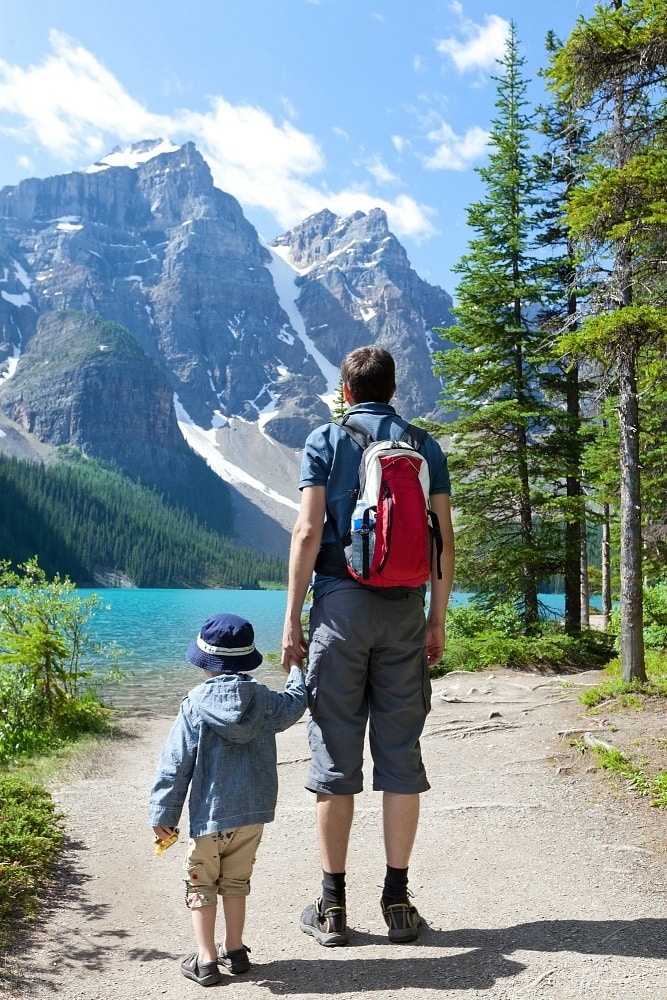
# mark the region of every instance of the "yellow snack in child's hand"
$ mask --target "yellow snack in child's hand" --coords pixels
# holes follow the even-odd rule
[[[179,829],[175,828],[170,836],[163,839],[156,836],[154,837],[155,851],[156,855],[160,855],[176,842],[177,842],[179,834]]]

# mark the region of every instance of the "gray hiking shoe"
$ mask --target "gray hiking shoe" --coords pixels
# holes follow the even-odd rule
[[[321,912],[321,901],[319,898],[315,903],[310,905],[302,912],[300,920],[300,929],[305,933],[315,938],[321,946],[329,947],[344,946],[348,944],[348,937],[346,925],[346,909],[342,906],[332,906]]]
[[[422,919],[415,906],[411,905],[409,901],[396,904],[391,904],[385,907],[383,899],[380,903],[383,916],[388,927],[388,937],[391,942],[396,943],[409,942],[415,940],[419,934],[419,930]]]

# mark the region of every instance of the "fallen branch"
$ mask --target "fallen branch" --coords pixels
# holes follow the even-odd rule
[[[600,747],[608,751],[612,751],[615,750],[619,752],[618,748],[607,742],[594,737],[590,731],[583,734],[583,742],[590,750],[596,747]]]
[[[526,712],[545,707],[569,701],[571,699],[565,698],[561,698],[559,699],[542,701],[534,704],[528,704],[524,706],[522,703],[517,703],[517,707],[520,707],[521,711]]]
[[[533,988],[537,986],[550,976],[556,973],[558,969],[554,968],[548,970],[542,974],[531,983],[530,982],[529,988]]]
[[[582,736],[585,734],[599,732],[600,728],[598,727],[594,729],[582,728],[569,729],[558,731],[557,735],[563,738],[567,738],[573,736]]]
[[[493,731],[519,728],[519,726],[514,724],[501,721],[488,721],[468,728],[454,727],[439,727],[423,733],[422,738],[434,735],[441,735],[464,738],[470,735]]]

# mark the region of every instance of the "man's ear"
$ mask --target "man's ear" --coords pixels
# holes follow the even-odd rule
[[[352,396],[349,388],[344,382],[342,388],[343,392],[343,396],[344,400],[347,405],[352,405]]]

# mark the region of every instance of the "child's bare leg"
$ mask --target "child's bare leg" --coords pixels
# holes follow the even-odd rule
[[[199,963],[215,962],[218,956],[215,942],[216,904],[191,908],[192,921],[197,944]]]
[[[224,949],[227,953],[241,949],[243,945],[243,936],[246,908],[246,896],[234,896],[224,895],[222,899],[225,922],[225,936]]]

